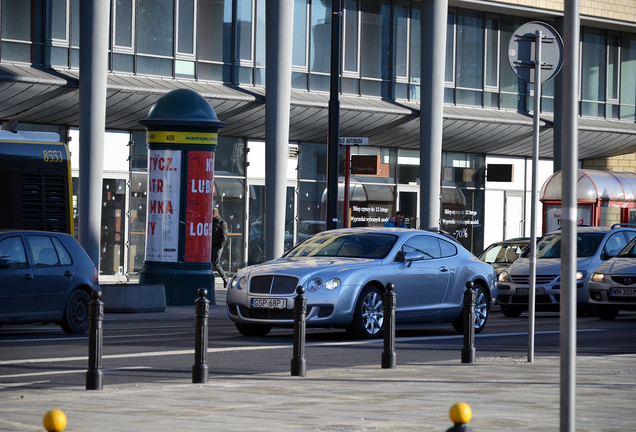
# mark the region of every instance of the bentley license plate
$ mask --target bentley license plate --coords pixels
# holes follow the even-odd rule
[[[516,295],[523,295],[528,296],[529,294],[529,288],[517,288],[516,291]],[[536,288],[535,289],[536,295],[544,295],[545,293],[545,288],[543,287],[538,287]]]
[[[251,298],[251,307],[254,308],[277,309],[285,309],[287,305],[287,300],[278,298],[274,299],[256,298]]]
[[[611,288],[610,291],[610,295],[617,296],[636,296],[636,288]]]

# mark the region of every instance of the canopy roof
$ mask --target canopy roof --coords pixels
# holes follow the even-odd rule
[[[257,86],[237,86],[215,82],[107,73],[106,130],[144,130],[139,122],[147,117],[154,104],[171,90],[186,88],[197,92],[211,105],[218,119],[228,124],[219,133],[224,136],[245,137],[265,140],[265,88]],[[79,126],[79,70],[43,68],[0,62],[0,120],[16,118],[22,122],[71,126]],[[531,157],[534,133],[533,117],[527,113],[513,111],[444,105],[442,151]],[[369,145],[407,149],[420,149],[420,104],[416,101],[395,101],[369,97],[341,94],[340,99],[340,137],[369,137]],[[613,156],[636,152],[636,122],[583,117],[578,120],[578,152],[580,160]],[[292,90],[290,94],[290,117],[289,140],[293,142],[326,142],[328,131],[328,117],[329,93]],[[543,158],[552,158],[554,145],[554,117],[549,114],[541,114],[539,156]]]
[[[623,201],[622,202],[636,201],[636,174],[629,172],[614,172],[595,170],[578,170],[577,193],[577,200]],[[542,187],[540,193],[540,200],[562,200],[562,171],[558,171],[548,178]]]

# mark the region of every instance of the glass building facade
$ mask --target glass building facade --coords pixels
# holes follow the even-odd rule
[[[111,32],[109,42],[109,72],[190,79],[246,86],[265,86],[265,0],[111,0]],[[341,90],[343,94],[376,97],[392,100],[419,100],[420,64],[420,1],[396,0],[343,0]],[[445,79],[445,102],[449,104],[530,112],[532,108],[533,89],[515,76],[507,62],[507,44],[515,29],[531,19],[523,17],[450,7],[448,15]],[[79,67],[79,0],[43,0],[32,2],[1,0],[0,60],[72,69]],[[581,115],[630,121],[636,120],[636,83],[633,79],[636,62],[636,33],[585,26],[581,28]],[[294,89],[320,92],[329,90],[331,15],[331,0],[295,0],[293,22],[292,85]],[[553,112],[553,84],[549,82],[542,87],[542,112]]]
[[[111,0],[108,72],[115,75],[213,83],[241,89],[262,88],[265,84],[265,0]],[[343,0],[340,88],[342,94],[395,102],[419,103],[421,67],[420,2],[415,0]],[[532,19],[511,7],[508,14],[453,7],[448,8],[444,100],[446,105],[531,114],[533,107],[533,86],[520,80],[509,67],[507,57],[508,42],[518,27]],[[225,136],[222,130],[216,157],[214,202],[227,222],[231,235],[223,256],[223,266],[230,271],[263,260],[264,169],[259,166],[263,142],[250,136]],[[1,0],[0,62],[72,71],[79,68],[79,0]],[[580,116],[632,123],[636,120],[636,32],[608,29],[600,20],[597,26],[584,25],[581,29]],[[128,132],[130,145],[118,152],[128,165],[124,175],[105,170],[102,263],[102,276],[131,277],[143,267],[147,157],[144,133],[137,130]],[[419,227],[419,150],[388,147],[377,141],[371,147],[354,149],[355,154],[377,156],[384,172],[375,176],[353,176],[350,191],[352,225],[379,225],[398,208],[405,212],[410,227]],[[483,249],[485,154],[443,153],[442,228],[457,237],[468,249],[476,253]],[[291,142],[287,191],[286,226],[286,248],[322,227],[326,218],[325,203],[327,145],[323,142]],[[318,93],[329,92],[331,49],[331,0],[294,0],[291,86],[294,91]],[[554,112],[554,84],[549,82],[542,86],[541,105],[543,113]],[[542,21],[556,25],[548,15]]]

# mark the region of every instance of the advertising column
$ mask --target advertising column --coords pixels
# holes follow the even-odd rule
[[[162,96],[151,109],[148,117],[140,122],[147,130],[147,141],[149,150],[148,167],[148,194],[146,240],[146,250],[144,267],[140,274],[140,284],[164,284],[167,305],[191,305],[198,297],[198,288],[208,289],[208,300],[214,305],[214,277],[211,267],[211,247],[214,171],[214,158],[219,128],[225,127],[225,123],[219,121],[207,101],[194,91],[179,89]]]

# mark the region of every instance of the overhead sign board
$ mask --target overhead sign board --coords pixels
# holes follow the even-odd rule
[[[369,141],[369,137],[340,137],[339,140],[339,145],[347,146],[358,145],[368,145]]]

